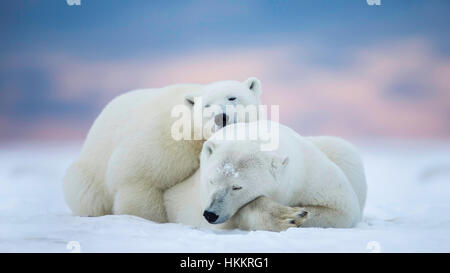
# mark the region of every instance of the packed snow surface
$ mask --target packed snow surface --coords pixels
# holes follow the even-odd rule
[[[450,252],[450,143],[389,141],[391,142],[374,142],[357,145],[362,153],[366,170],[368,186],[368,197],[363,221],[355,228],[348,229],[294,228],[279,233],[262,231],[250,232],[237,230],[221,231],[194,228],[179,224],[160,224],[132,216],[79,217],[72,215],[64,200],[62,189],[62,178],[67,167],[76,157],[81,145],[48,144],[30,145],[0,145],[0,252],[69,252],[73,251],[90,252]]]

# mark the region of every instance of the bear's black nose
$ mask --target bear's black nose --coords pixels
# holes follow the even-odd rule
[[[217,220],[219,216],[212,212],[205,210],[203,214],[203,215],[208,222],[212,224],[213,223]]]
[[[220,127],[225,127],[227,124],[229,120],[229,116],[224,113],[220,114],[219,114],[214,117],[215,123],[217,125]]]

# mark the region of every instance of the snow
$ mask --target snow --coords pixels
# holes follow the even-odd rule
[[[358,145],[364,157],[369,190],[364,219],[355,229],[294,228],[278,233],[262,231],[250,232],[237,230],[227,231],[215,231],[204,229],[196,229],[178,224],[160,224],[130,216],[78,217],[72,215],[64,200],[61,183],[66,168],[78,153],[80,146],[62,144],[0,145],[0,252],[68,252],[79,250],[83,252],[372,252],[450,252],[450,143],[438,143],[397,141],[393,142],[374,142]]]

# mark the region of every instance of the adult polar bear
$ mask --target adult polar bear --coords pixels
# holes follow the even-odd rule
[[[177,119],[171,116],[172,107],[179,105],[194,106],[194,97],[201,97],[204,105],[218,105],[223,107],[230,105],[260,105],[261,86],[259,80],[252,77],[243,82],[233,81],[221,81],[204,85],[192,84],[179,84],[157,89],[145,89],[128,92],[114,99],[107,105],[91,127],[79,157],[67,170],[64,180],[64,189],[66,201],[74,214],[82,216],[98,216],[108,214],[129,214],[160,222],[166,222],[166,215],[163,200],[163,191],[185,179],[199,168],[199,156],[203,143],[209,136],[205,135],[199,140],[175,140],[171,134],[171,126]],[[228,120],[223,111],[217,121],[233,123],[241,120]],[[193,123],[200,127],[205,124]],[[218,128],[224,125],[217,123]],[[203,128],[197,128],[201,133]]]
[[[249,230],[266,230],[279,231],[298,226],[317,227],[333,227],[346,228],[351,227],[361,220],[366,197],[366,183],[362,161],[354,147],[344,140],[333,137],[302,137],[291,129],[280,124],[280,145],[276,151],[266,152],[260,150],[261,141],[219,139],[225,131],[244,132],[259,130],[258,123],[269,122],[262,120],[258,122],[232,124],[216,132],[203,146],[200,169],[184,182],[177,185],[166,191],[164,197],[169,221],[199,226],[222,228],[239,228]]]

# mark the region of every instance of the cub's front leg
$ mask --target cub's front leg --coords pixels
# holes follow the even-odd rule
[[[256,230],[281,231],[285,230],[291,227],[300,227],[307,218],[308,220],[308,211],[303,208],[297,207],[292,207],[284,206],[266,197],[259,197],[243,207],[230,219],[230,226],[227,226],[247,230]]]

